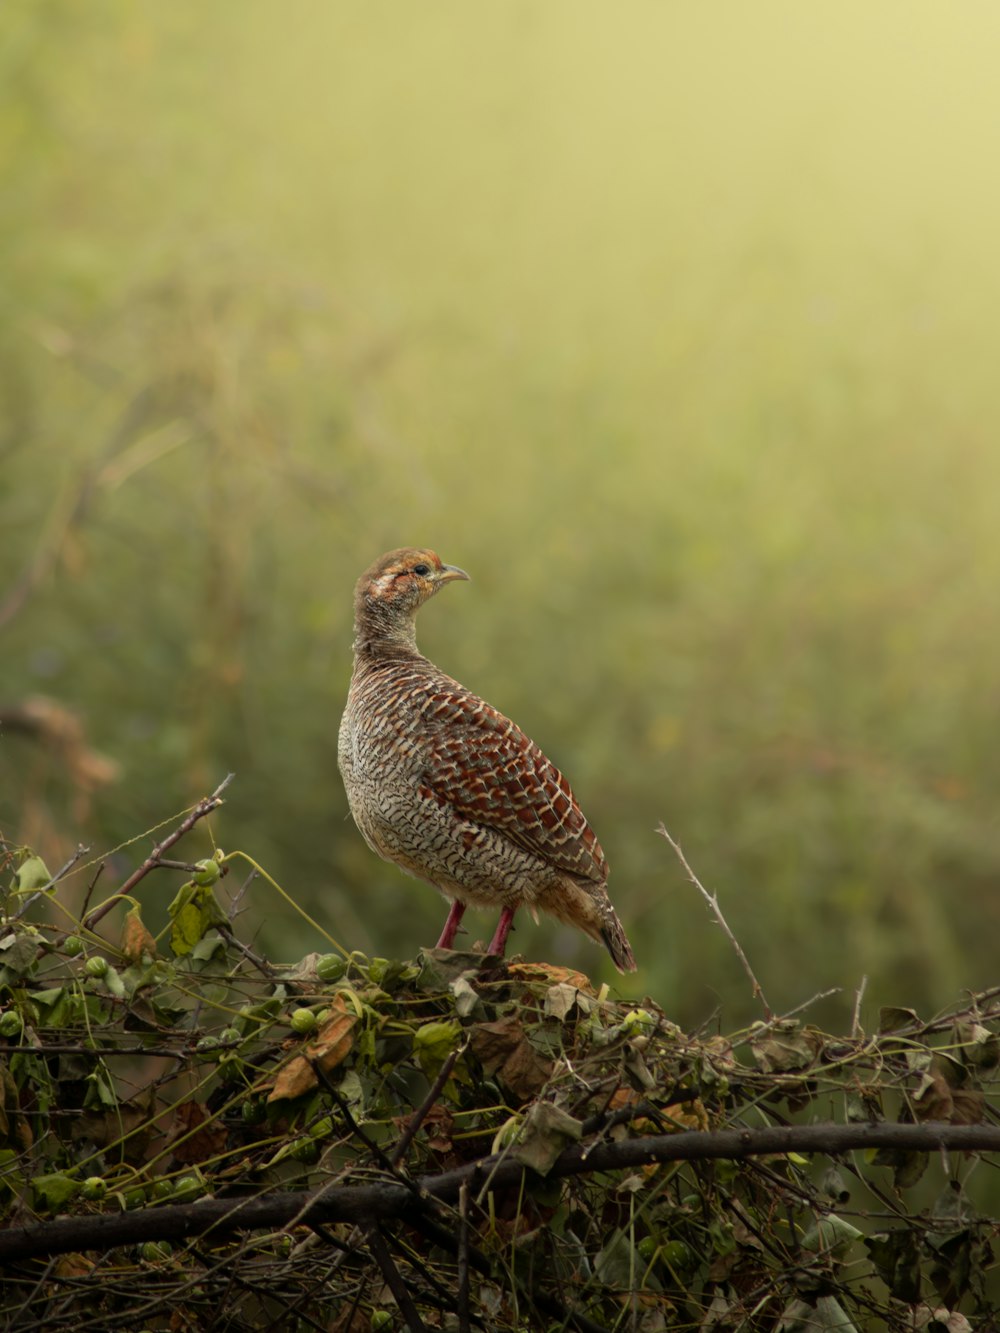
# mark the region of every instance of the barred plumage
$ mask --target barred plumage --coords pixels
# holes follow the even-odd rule
[[[609,870],[602,849],[576,801],[566,778],[513,722],[438,669],[417,651],[414,620],[418,608],[448,582],[469,577],[427,549],[403,548],[384,555],[359,579],[355,593],[354,671],[339,736],[339,762],[353,816],[368,845],[381,856],[438,888],[453,903],[438,945],[450,948],[467,904],[502,909],[489,952],[502,954],[515,911],[523,905],[536,917],[543,910],[605,944],[620,972],[636,968],[631,948],[605,890]]]

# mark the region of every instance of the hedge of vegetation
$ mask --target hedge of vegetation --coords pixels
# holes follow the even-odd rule
[[[220,792],[194,806],[116,891],[69,917],[55,876],[27,849],[4,845],[6,913],[0,937],[0,1311],[16,1330],[155,1329],[664,1329],[983,1329],[997,1326],[993,1252],[999,1226],[991,1151],[997,1149],[1000,986],[926,1022],[910,1009],[884,1007],[876,1033],[862,1030],[860,995],[851,1032],[832,1036],[808,1024],[808,1013],[765,1017],[740,1032],[682,1032],[651,998],[617,998],[576,971],[432,948],[407,961],[368,957],[340,948],[277,966],[239,936],[239,906],[250,881],[269,878],[240,852],[184,863],[167,854],[222,801]],[[169,928],[153,939],[133,891],[174,878]]]

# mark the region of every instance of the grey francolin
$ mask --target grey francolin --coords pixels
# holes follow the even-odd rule
[[[609,870],[601,848],[562,774],[514,723],[437,668],[416,649],[415,616],[420,607],[450,581],[469,579],[463,570],[443,563],[433,550],[406,548],[385,553],[360,577],[355,590],[354,669],[339,735],[339,763],[354,820],[370,847],[383,858],[438,888],[452,904],[437,947],[451,947],[467,905],[500,909],[500,917],[488,953],[502,956],[515,913],[523,905],[537,921],[539,910],[576,926],[606,947],[620,972],[636,969],[628,939],[605,891]]]

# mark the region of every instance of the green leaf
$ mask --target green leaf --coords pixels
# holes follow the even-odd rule
[[[827,1253],[839,1258],[844,1256],[852,1243],[863,1236],[863,1232],[835,1214],[830,1214],[819,1218],[804,1234],[801,1241],[802,1247],[808,1250]]]
[[[446,1059],[459,1043],[462,1030],[461,1024],[456,1020],[434,1021],[422,1024],[413,1034],[414,1052],[423,1071],[429,1078],[435,1077]]]
[[[40,1210],[55,1213],[64,1209],[80,1190],[82,1184],[63,1173],[54,1173],[36,1176],[31,1182],[31,1189],[35,1208]]]
[[[171,920],[170,944],[175,955],[179,957],[190,954],[211,928],[227,924],[227,918],[217,902],[210,886],[199,886],[190,881],[183,885],[167,910]]]
[[[193,960],[206,962],[211,961],[217,954],[225,955],[226,943],[222,936],[214,929],[207,932],[197,943],[191,951],[191,956]]]
[[[64,987],[57,987],[31,993],[32,1002],[41,1009],[45,1011],[41,1017],[44,1025],[54,1027],[65,1026],[69,1016],[77,1006],[75,1002],[75,995]]]
[[[16,891],[21,894],[38,890],[50,885],[52,877],[44,861],[38,855],[32,855],[23,861],[16,873]]]
[[[15,977],[22,977],[32,969],[38,954],[40,939],[36,932],[30,929],[12,931],[0,939],[0,964]]]
[[[84,1107],[91,1108],[96,1106],[113,1107],[117,1106],[117,1100],[113,1088],[100,1070],[96,1070],[87,1076],[85,1081],[88,1086],[84,1096]]]

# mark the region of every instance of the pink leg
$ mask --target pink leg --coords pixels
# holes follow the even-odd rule
[[[487,954],[504,956],[507,937],[511,929],[516,910],[504,906],[495,933],[487,951]]]
[[[465,904],[455,899],[452,904],[444,926],[436,947],[441,948],[452,948],[456,933],[465,911]]]

